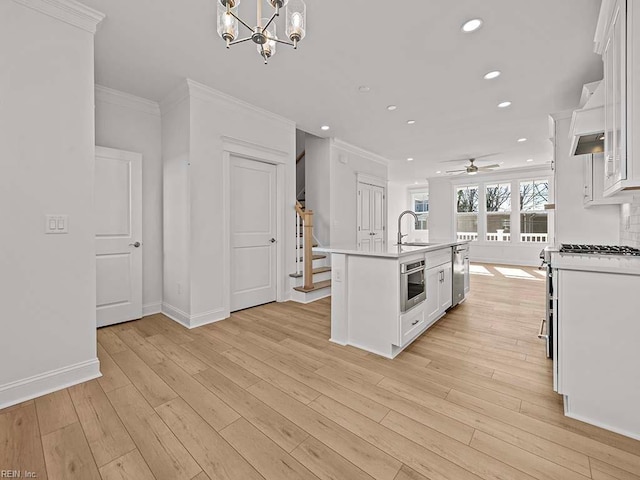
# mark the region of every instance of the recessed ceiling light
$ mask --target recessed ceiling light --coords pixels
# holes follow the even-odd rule
[[[395,105],[389,105],[388,107],[387,105],[387,110],[390,111],[395,111],[398,107]]]
[[[417,181],[415,181],[414,184],[417,185],[420,183]]]
[[[497,71],[491,71],[487,73],[484,75],[484,79],[491,80],[489,79],[494,79],[500,76],[501,74],[501,72],[496,70]]]
[[[531,157],[530,159],[525,160],[529,163],[533,162],[534,161]]]
[[[330,126],[325,125],[321,127],[321,130],[326,131],[330,130]]]
[[[409,125],[413,125],[417,122],[414,120],[408,120],[407,123]]]
[[[436,171],[436,174],[440,174],[443,172],[440,171]]]
[[[478,29],[482,26],[483,22],[482,19],[476,18],[477,19],[472,19],[464,23],[462,27],[462,31],[466,33],[469,33],[474,31]]]
[[[526,138],[522,137],[524,138],[519,138],[517,141],[520,143],[526,142],[527,140],[527,138]]]
[[[512,102],[508,101],[505,101],[498,104],[498,108],[506,108],[512,105]]]
[[[358,88],[358,91],[361,93],[369,93],[371,90],[371,88],[367,86],[363,85]]]
[[[408,160],[406,161],[410,162],[414,160],[414,158],[410,157],[406,159]]]

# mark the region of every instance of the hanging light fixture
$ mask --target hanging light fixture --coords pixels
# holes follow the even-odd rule
[[[238,14],[238,7],[241,0],[217,0],[217,30],[219,35],[226,43],[227,47],[252,40],[257,46],[258,52],[264,60],[265,65],[276,52],[277,42],[292,46],[296,49],[299,42],[306,36],[306,6],[303,0],[266,0],[274,8],[274,12],[270,18],[262,18],[262,0],[257,0],[257,26],[252,27],[240,18]],[[286,6],[286,34],[289,41],[278,39],[275,20],[280,14],[280,10]],[[251,32],[250,36],[238,39],[239,28],[240,23]]]

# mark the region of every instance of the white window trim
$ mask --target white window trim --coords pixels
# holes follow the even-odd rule
[[[547,213],[548,225],[548,242],[521,242],[520,214],[521,214],[519,194],[520,190],[520,183],[535,181],[546,181],[549,185],[549,203],[554,203],[553,181],[552,175],[539,175],[505,178],[494,177],[476,178],[472,181],[467,180],[458,182],[452,182],[451,196],[453,217],[454,235],[457,235],[457,189],[477,185],[479,190],[478,220],[478,239],[472,242],[472,245],[502,247],[541,247],[553,243],[554,231],[553,210],[543,210]],[[487,221],[486,200],[486,185],[505,184],[511,183],[511,240],[503,242],[491,241],[486,240]],[[514,203],[514,192],[517,192],[517,197]]]
[[[428,187],[415,187],[407,189],[408,198],[407,202],[410,210],[414,211],[413,195],[418,194],[426,194],[429,198],[429,191]],[[410,229],[410,233],[418,233],[422,234],[426,232],[427,236],[429,231],[430,230],[419,230],[415,229],[415,224],[411,221]],[[428,222],[429,216],[429,211],[426,214]],[[424,214],[416,212],[419,216]]]

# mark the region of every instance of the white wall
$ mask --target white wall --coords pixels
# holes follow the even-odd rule
[[[357,241],[357,190],[358,184],[357,175],[362,174],[378,178],[386,185],[388,178],[388,161],[378,156],[338,140],[333,139],[331,143],[331,160],[330,184],[331,206],[331,226],[330,245],[355,245]]]
[[[618,245],[620,240],[620,209],[618,205],[606,205],[584,208],[583,203],[583,169],[584,162],[582,156],[569,156],[569,141],[570,115],[554,115],[555,123],[555,188],[556,194],[555,201],[556,205],[555,220],[555,243],[606,244]]]
[[[0,219],[4,228],[0,240],[0,290],[2,294],[2,320],[0,324],[0,409],[11,404],[99,376],[98,361],[96,357],[96,279],[93,207],[94,163],[94,69],[93,32],[101,17],[97,12],[65,10],[55,2],[32,2],[32,6],[46,8],[52,17],[13,1],[0,1],[0,122]],[[65,214],[69,216],[69,233],[65,235],[45,235],[45,214]],[[69,23],[74,18],[88,22],[83,29]]]
[[[142,198],[143,224],[142,240],[143,246],[143,296],[144,314],[149,315],[160,311],[162,299],[162,145],[160,109],[157,103],[103,87],[96,86],[96,145],[141,153],[142,159],[143,194]]]
[[[188,319],[191,313],[190,284],[190,176],[189,167],[190,111],[188,95],[178,90],[177,97],[168,98],[162,106],[162,147],[163,171],[163,312],[177,318]]]
[[[330,217],[331,213],[330,178],[331,163],[330,156],[330,139],[325,139],[307,134],[306,141],[305,175],[306,195],[306,208],[314,212],[314,234],[320,246],[329,246],[331,237],[331,228]]]
[[[278,189],[285,201],[281,214],[283,238],[278,238],[279,258],[281,265],[281,277],[278,281],[287,285],[287,289],[278,300],[287,300],[289,293],[288,274],[294,272],[295,242],[295,124],[190,80],[180,86],[163,105],[163,141],[165,200],[165,303],[169,307],[167,313],[191,327],[229,317],[229,274],[226,263],[225,246],[229,241],[229,233],[225,228],[226,210],[230,207],[224,202],[225,176],[223,165],[225,143],[234,142],[242,149],[262,149],[266,158],[274,155],[283,157],[284,176],[279,179]],[[175,315],[171,310],[172,305],[189,316],[185,319]],[[188,268],[179,269],[186,255]],[[187,281],[188,287],[177,285]]]
[[[333,245],[355,245],[357,241],[357,195],[358,173],[378,178],[385,184],[388,178],[388,160],[336,139],[324,139],[307,134],[307,160],[306,169],[307,207],[314,211],[314,234],[322,246]]]

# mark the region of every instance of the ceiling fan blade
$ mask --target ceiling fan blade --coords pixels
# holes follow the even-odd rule
[[[472,157],[476,160],[484,158],[486,158],[498,155],[501,153],[490,153],[492,154],[488,154],[480,156]]]
[[[490,153],[492,154],[488,154],[479,156],[466,156],[468,157],[452,160],[448,160],[437,162],[440,163],[446,163],[465,162],[469,162],[470,159],[476,160],[486,158],[497,155],[501,154],[499,153]]]
[[[491,165],[478,167],[480,171],[481,170],[491,170],[497,168],[501,167],[500,166],[499,164],[495,164]]]
[[[454,170],[446,171],[446,173],[462,173],[468,171],[465,169],[457,169],[459,170]]]

